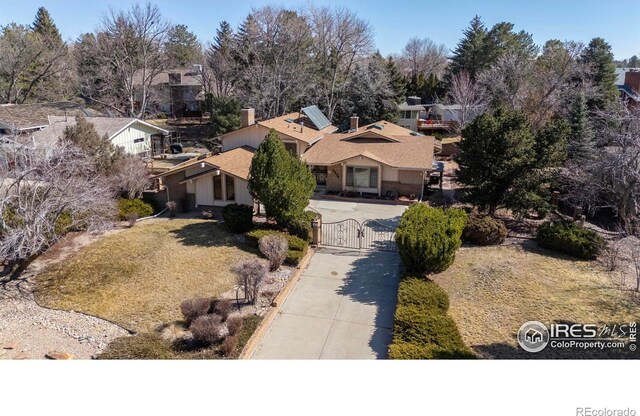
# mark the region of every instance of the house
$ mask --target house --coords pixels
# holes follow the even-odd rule
[[[383,120],[359,128],[357,115],[350,118],[350,129],[344,132],[329,134],[303,154],[302,158],[313,168],[326,170],[326,191],[331,192],[352,192],[382,196],[402,195],[418,197],[422,196],[425,183],[434,169],[434,153],[441,151],[441,144],[434,137],[422,135],[405,128]]]
[[[156,154],[163,153],[164,147],[168,142],[169,131],[138,119],[117,117],[86,117],[87,121],[94,125],[98,135],[108,137],[114,145],[122,147],[126,153],[137,155],[148,158]],[[65,116],[49,116],[47,125],[40,130],[35,131],[20,140],[25,144],[31,145],[34,150],[46,151],[54,146],[63,134],[66,127],[76,125],[75,117]]]
[[[640,101],[640,69],[636,68],[617,68],[624,71],[618,72],[617,85],[616,85],[621,96],[629,105],[633,107],[637,106]]]
[[[25,104],[0,104],[0,135],[15,136],[26,134],[49,127],[49,116],[67,116],[73,118],[78,115],[91,116],[103,116],[104,114],[92,109],[87,108],[83,105],[71,102],[53,102],[49,103]]]
[[[253,199],[248,190],[248,179],[251,162],[255,149],[248,146],[243,146],[215,155],[205,155],[182,163],[154,177],[159,180],[160,189],[167,192],[157,192],[152,196],[158,204],[171,200],[177,202],[181,209],[205,209],[223,206],[233,203],[253,205]]]
[[[316,105],[302,108],[300,112],[287,114],[276,118],[256,122],[254,109],[241,109],[241,128],[232,132],[219,136],[223,152],[242,146],[249,146],[256,149],[272,128],[276,131],[288,150],[300,157],[307,150],[326,135],[335,132],[339,129],[332,125]]]
[[[430,105],[428,106],[421,104],[421,97],[409,96],[407,101],[399,105],[398,108],[400,112],[400,116],[398,120],[398,125],[413,131],[418,131],[418,123],[420,119],[425,120],[427,116],[427,109]]]
[[[159,73],[152,79],[150,84],[151,90],[149,101],[148,111],[164,113],[173,117],[187,117],[194,113],[201,114],[201,105],[205,99],[201,65],[195,65],[191,68],[181,68],[164,70]],[[143,71],[139,70],[135,72],[133,82],[136,89],[136,101],[141,102],[142,98],[141,88],[143,81]]]

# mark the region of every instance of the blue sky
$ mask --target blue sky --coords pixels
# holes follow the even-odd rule
[[[281,0],[277,1],[259,0],[209,0],[156,0],[164,15],[172,22],[186,24],[205,43],[212,39],[220,21],[227,20],[235,27],[252,8],[268,4],[303,7],[307,4],[324,5],[343,5],[354,10],[374,26],[376,45],[383,55],[399,52],[410,37],[427,37],[452,49],[460,38],[463,30],[475,14],[480,15],[487,26],[502,21],[509,21],[515,24],[516,30],[525,30],[533,35],[536,43],[541,44],[551,38],[588,42],[592,38],[598,36],[605,38],[611,45],[616,58],[621,59],[640,53],[640,0],[530,0],[526,1],[508,0],[456,0],[452,1],[408,0],[393,1],[367,0],[338,1],[334,0]],[[80,34],[94,29],[102,15],[111,8],[128,8],[131,2],[123,0],[100,1],[82,0],[0,0],[0,26],[12,21],[27,24],[31,22],[38,7],[44,5],[49,11],[66,39],[74,39]]]

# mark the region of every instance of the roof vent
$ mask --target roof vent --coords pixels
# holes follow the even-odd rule
[[[372,128],[376,128],[374,129],[382,130],[384,129],[384,125],[379,124],[375,124],[370,127]]]
[[[284,120],[289,123],[294,123],[295,121],[295,120],[291,118],[288,118]]]

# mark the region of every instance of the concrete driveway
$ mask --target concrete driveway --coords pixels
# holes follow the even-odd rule
[[[255,359],[363,359],[386,358],[391,335],[401,263],[398,254],[393,252],[346,250],[336,250],[321,248],[314,256],[251,357]],[[399,206],[353,203],[337,201],[312,201],[312,206],[323,214],[323,221],[338,221],[348,218],[354,218],[358,220],[373,219],[390,224],[396,223],[406,206]]]

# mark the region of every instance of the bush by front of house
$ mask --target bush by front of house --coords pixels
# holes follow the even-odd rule
[[[153,207],[149,204],[140,199],[118,199],[118,215],[120,220],[126,220],[129,214],[137,213],[138,218],[142,218],[150,216],[153,214]]]
[[[463,342],[455,322],[447,313],[449,305],[449,301],[447,293],[435,283],[417,276],[407,275],[402,278],[399,286],[397,307],[394,320],[393,341],[389,348],[389,358],[394,359],[461,359],[476,358]]]
[[[462,234],[462,240],[473,244],[486,246],[487,245],[498,245],[504,242],[507,236],[508,231],[505,225],[501,220],[495,219],[488,215],[471,214],[467,219],[467,223]]]
[[[257,248],[259,247],[259,242],[260,238],[269,235],[278,235],[287,239],[288,247],[287,255],[285,259],[285,263],[292,266],[297,266],[305,255],[308,249],[309,243],[302,239],[284,232],[267,229],[255,229],[244,234],[246,243],[252,247]]]

